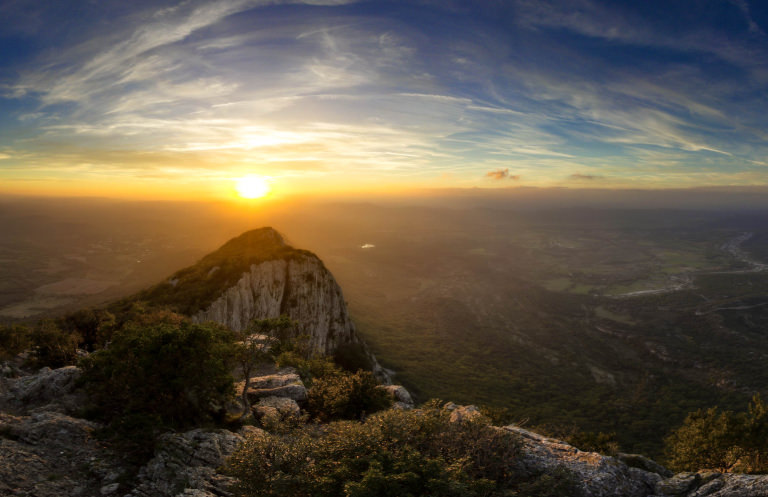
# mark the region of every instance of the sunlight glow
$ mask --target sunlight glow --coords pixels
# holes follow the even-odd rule
[[[265,178],[260,176],[247,176],[236,179],[236,190],[239,196],[246,199],[254,199],[263,197],[271,191]]]

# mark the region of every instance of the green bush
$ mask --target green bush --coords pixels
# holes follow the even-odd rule
[[[58,320],[58,326],[63,330],[72,334],[76,334],[80,336],[80,346],[88,351],[92,351],[103,347],[115,331],[116,319],[112,313],[102,309],[82,309],[67,314]]]
[[[671,469],[679,471],[695,471],[703,469],[749,473],[768,473],[768,408],[759,395],[755,395],[748,406],[747,412],[737,413],[730,411],[721,411],[716,407],[690,413],[682,425],[666,439],[667,463]]]
[[[729,411],[721,412],[718,408],[714,407],[707,410],[698,410],[688,415],[682,426],[666,439],[667,463],[670,468],[676,471],[696,471],[702,469],[709,469],[723,471],[728,471],[732,470],[744,453],[741,443],[744,437],[744,423],[743,416]]]
[[[60,329],[56,322],[49,320],[42,320],[34,327],[30,336],[33,349],[32,360],[37,367],[46,366],[53,368],[57,368],[69,365],[75,364],[77,360],[77,350],[81,337],[78,333]]]
[[[92,402],[97,407],[101,416],[119,430],[130,432],[132,428],[163,427],[184,428],[211,418],[218,406],[222,406],[233,394],[233,379],[230,373],[234,351],[233,335],[230,331],[214,325],[199,325],[182,321],[178,323],[166,322],[145,326],[130,324],[115,334],[109,346],[92,354],[81,363],[84,370],[83,378]]]
[[[294,367],[304,383],[307,387],[311,387],[315,378],[325,378],[342,374],[341,368],[328,357],[314,357],[307,359],[293,352],[283,352],[275,360],[277,366],[281,368],[286,367]]]
[[[242,496],[303,497],[381,497],[438,495],[448,497],[501,496],[515,485],[519,442],[515,434],[494,428],[482,422],[449,423],[447,410],[429,408],[411,411],[389,410],[367,418],[364,422],[340,421],[324,425],[307,425],[281,437],[265,433],[253,435],[229,461],[227,470],[240,481],[234,491]]]
[[[342,373],[315,379],[308,391],[308,401],[307,409],[312,416],[322,421],[341,419],[359,419],[364,416],[390,407],[392,403],[390,396],[386,391],[378,387],[377,381],[371,372],[361,370],[355,373]]]
[[[363,345],[359,343],[354,342],[350,343],[340,344],[337,348],[334,354],[333,360],[343,368],[349,371],[366,370],[371,370],[373,365]]]
[[[615,433],[594,432],[582,431],[577,431],[566,437],[566,441],[570,444],[584,451],[595,452],[606,455],[615,456],[619,451],[619,447]]]
[[[7,325],[9,326],[0,325],[0,360],[5,360],[10,359],[29,348],[31,344],[30,332],[26,327],[18,325]]]

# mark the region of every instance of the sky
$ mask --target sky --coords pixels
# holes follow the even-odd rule
[[[645,189],[768,186],[768,9],[748,0],[631,1],[555,0],[396,1],[308,0],[59,1],[1,0],[0,5],[0,193],[208,198],[231,195],[239,177],[264,176],[274,193],[341,192],[402,192],[416,189],[541,187]]]

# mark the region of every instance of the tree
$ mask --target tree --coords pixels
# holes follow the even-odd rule
[[[213,324],[198,325],[183,321],[178,323],[162,322],[146,326],[129,324],[115,334],[109,347],[94,353],[82,362],[84,373],[83,377],[92,402],[98,408],[101,416],[118,428],[131,426],[183,428],[210,418],[218,406],[222,406],[233,392],[231,369],[234,350],[234,337],[231,331]]]
[[[671,468],[678,471],[696,471],[702,469],[711,469],[726,472],[731,471],[745,454],[742,444],[745,435],[744,416],[730,411],[720,411],[716,406],[705,411],[700,409],[688,415],[682,426],[670,435],[666,441],[668,456],[668,463]]]
[[[753,396],[749,405],[745,418],[744,435],[741,444],[746,454],[740,464],[742,471],[751,473],[754,472],[765,472],[768,468],[768,433],[768,408],[761,398],[759,394]]]

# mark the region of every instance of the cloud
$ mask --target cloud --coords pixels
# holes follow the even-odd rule
[[[506,179],[513,180],[518,180],[522,177],[519,174],[515,175],[511,175],[508,168],[499,168],[488,172],[484,175],[487,177],[494,180],[502,180]]]
[[[507,168],[503,169],[499,169],[492,171],[486,173],[486,177],[496,180],[502,180],[508,177],[509,175],[509,170],[510,169]]]
[[[570,174],[569,179],[579,181],[586,180],[590,181],[593,180],[597,180],[604,179],[604,176],[597,175],[585,174],[576,173],[571,175]]]

